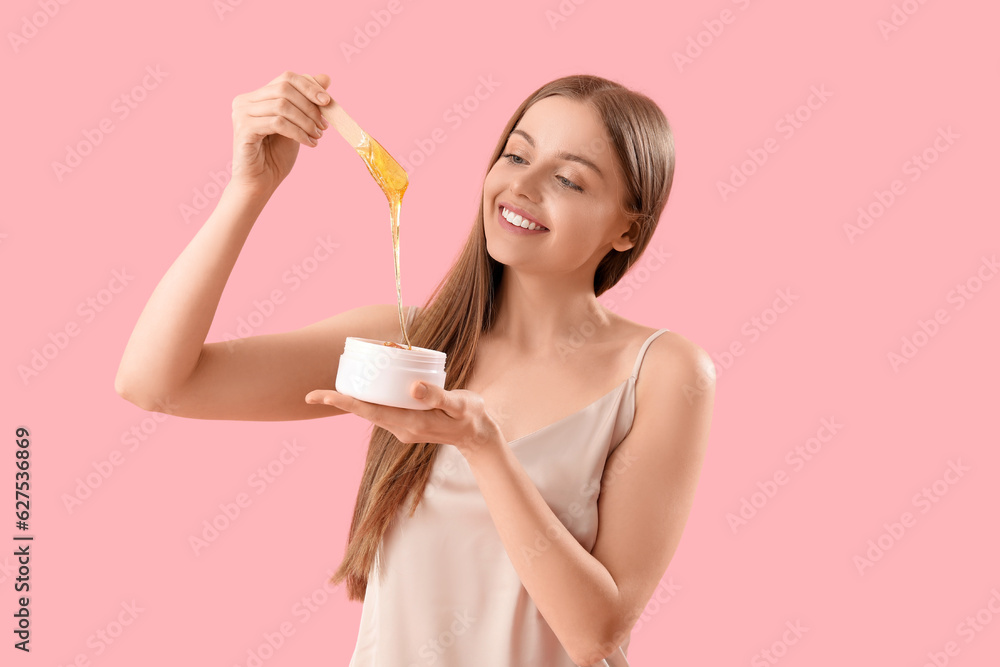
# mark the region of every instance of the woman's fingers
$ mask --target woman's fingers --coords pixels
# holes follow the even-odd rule
[[[322,74],[317,78],[286,71],[264,86],[254,91],[238,95],[233,100],[234,157],[233,180],[240,181],[254,191],[272,192],[288,174],[294,164],[301,143],[314,147],[327,124],[318,105],[330,103],[329,95],[322,84],[329,84],[329,77]]]
[[[243,127],[247,137],[246,143],[254,143],[269,135],[280,135],[299,143],[303,143],[312,146],[317,146],[317,141],[299,126],[293,123],[283,116],[248,116],[245,121]]]
[[[278,118],[288,121],[289,125],[301,130],[301,134],[310,135],[315,139],[319,139],[322,135],[322,131],[311,118],[285,98],[267,99],[253,104],[247,108],[248,118],[263,118],[267,119]],[[275,130],[287,136],[291,136],[281,131],[281,127],[287,127],[283,124],[276,124]],[[298,136],[289,137],[298,140]]]
[[[320,100],[318,103],[320,107],[326,106],[333,100],[328,94],[325,89],[330,83],[328,75],[320,74],[313,78],[309,75],[304,75],[315,83],[321,89],[317,92],[313,89],[316,99]],[[322,109],[320,109],[320,123],[323,129],[329,129],[330,123],[322,114]]]
[[[234,101],[234,120],[238,120],[241,130],[256,139],[271,134],[279,134],[299,143],[315,146],[328,124],[323,117],[317,105],[329,103],[330,97],[318,80],[312,76],[286,71],[262,88],[237,97]],[[325,75],[319,75],[324,81],[329,78]]]
[[[267,99],[280,98],[287,99],[312,120],[319,127],[324,127],[324,121],[318,105],[322,106],[330,101],[329,93],[311,76],[298,74],[291,72],[285,72],[269,84],[249,94],[249,101],[254,102]]]
[[[309,91],[302,91],[305,93],[313,93],[310,95],[306,94],[310,99],[314,99],[319,106],[324,106],[331,101],[329,94],[326,89],[330,85],[331,81],[329,76],[321,73],[314,76],[306,74],[302,76],[309,81],[313,82],[316,86],[309,86]]]
[[[322,123],[317,123],[308,110],[304,111],[301,106],[291,99],[280,95],[272,97],[266,97],[248,102],[244,112],[249,116],[258,117],[279,116],[283,117],[302,129],[306,133],[318,138],[322,133]],[[297,94],[300,99],[300,104],[316,107]]]

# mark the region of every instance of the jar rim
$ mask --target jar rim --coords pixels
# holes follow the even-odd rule
[[[414,346],[410,349],[400,348],[384,345],[384,341],[359,337],[347,337],[345,341],[345,353],[349,348],[358,351],[376,351],[385,352],[391,357],[409,360],[432,360],[437,361],[446,359],[446,353],[436,350]]]

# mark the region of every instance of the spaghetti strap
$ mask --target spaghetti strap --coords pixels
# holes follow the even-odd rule
[[[635,379],[637,376],[646,351],[653,340],[663,333],[669,331],[669,329],[663,328],[650,335],[644,342],[639,351],[632,371],[631,378]]]

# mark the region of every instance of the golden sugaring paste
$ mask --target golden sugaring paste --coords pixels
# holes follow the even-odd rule
[[[362,132],[364,136],[364,142],[355,148],[366,164],[370,172],[387,198],[390,208],[390,213],[398,309],[400,326],[407,349],[412,349],[405,326],[402,307],[399,255],[399,216],[402,197],[408,185],[408,178],[405,171],[374,138]],[[402,348],[394,343],[387,342],[383,345]]]

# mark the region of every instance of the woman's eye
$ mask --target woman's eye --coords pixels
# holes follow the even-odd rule
[[[505,159],[506,159],[508,163],[519,165],[527,164],[526,162],[521,156],[511,153],[507,153],[500,156]],[[557,176],[557,178],[562,186],[571,189],[582,192],[583,189],[565,177]]]
[[[568,179],[560,176],[559,179],[563,182],[564,186],[575,190],[582,191],[582,188],[574,183]]]

